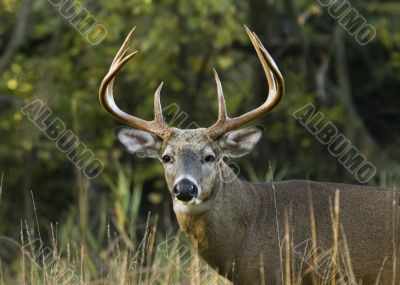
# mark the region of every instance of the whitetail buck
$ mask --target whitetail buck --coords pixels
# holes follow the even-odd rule
[[[118,108],[113,99],[113,81],[116,73],[136,54],[128,52],[133,30],[129,34],[113,61],[108,73],[103,80],[99,92],[101,104],[116,119],[132,127],[118,129],[117,136],[129,153],[145,157],[158,158],[164,166],[166,181],[173,200],[173,207],[180,227],[194,244],[201,256],[216,270],[235,284],[301,284],[315,284],[315,281],[322,282],[353,284],[355,280],[372,285],[377,280],[382,284],[397,284],[396,274],[398,267],[396,258],[398,249],[397,204],[397,193],[391,190],[360,186],[306,181],[285,181],[272,183],[256,184],[239,179],[225,163],[223,157],[240,157],[250,152],[262,135],[262,130],[256,127],[238,128],[266,114],[278,104],[284,94],[284,80],[275,63],[262,44],[256,34],[245,28],[261,62],[269,87],[268,99],[259,107],[236,118],[228,118],[220,79],[215,71],[219,106],[218,121],[209,128],[181,129],[170,127],[164,122],[160,100],[161,84],[156,90],[154,100],[154,120],[148,121],[129,115]]]

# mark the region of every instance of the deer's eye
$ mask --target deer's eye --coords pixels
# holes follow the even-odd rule
[[[168,155],[164,155],[162,158],[163,162],[166,163],[172,162],[172,160],[170,156]]]
[[[204,159],[205,162],[213,162],[215,160],[215,156],[211,155],[207,155]]]

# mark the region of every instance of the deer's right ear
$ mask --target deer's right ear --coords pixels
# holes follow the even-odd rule
[[[148,157],[155,158],[159,157],[162,144],[162,140],[156,136],[148,132],[126,127],[121,127],[116,130],[116,135],[118,139],[125,147],[129,153],[134,154],[140,157]]]

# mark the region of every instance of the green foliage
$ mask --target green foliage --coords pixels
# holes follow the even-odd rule
[[[146,119],[152,118],[153,93],[161,81],[165,83],[162,95],[163,106],[175,103],[191,116],[188,120],[205,127],[215,120],[217,107],[215,85],[212,72],[213,66],[218,70],[223,84],[229,115],[234,116],[254,108],[265,100],[267,87],[260,65],[243,28],[244,23],[256,31],[283,73],[286,84],[286,94],[279,106],[268,116],[258,122],[267,128],[260,144],[249,157],[235,161],[241,168],[240,176],[256,181],[265,181],[295,178],[357,183],[354,177],[292,116],[293,112],[308,103],[312,103],[376,165],[379,172],[370,184],[390,186],[399,182],[400,103],[399,98],[400,68],[398,3],[394,1],[354,3],[354,7],[377,29],[376,38],[367,46],[359,46],[353,37],[346,34],[325,8],[310,0],[294,1],[249,1],[114,0],[80,1],[107,31],[107,37],[94,47],[47,1],[34,1],[22,43],[13,49],[13,56],[0,75],[0,174],[4,173],[3,191],[0,208],[0,233],[19,240],[21,219],[31,225],[34,219],[30,190],[35,194],[39,226],[49,230],[49,222],[60,225],[58,241],[64,250],[69,243],[79,253],[82,239],[93,254],[97,254],[109,243],[107,235],[113,231],[122,237],[124,243],[131,251],[141,239],[149,210],[159,215],[161,231],[171,231],[171,204],[164,180],[162,166],[154,160],[143,160],[128,155],[115,140],[114,129],[118,124],[103,110],[98,101],[98,88],[125,36],[133,26],[137,27],[132,48],[140,51],[118,75],[114,87],[116,101],[123,110]],[[46,136],[21,114],[20,108],[37,98],[41,99],[95,154],[104,164],[104,172],[95,180],[87,181]],[[28,1],[0,0],[0,60],[5,55],[20,18],[20,11]],[[98,260],[87,266],[93,270],[100,269]],[[10,260],[16,256],[6,251],[5,256]],[[340,46],[345,52],[344,56],[339,54]],[[46,242],[51,241],[51,235],[45,236]],[[344,79],[342,70],[348,71]]]

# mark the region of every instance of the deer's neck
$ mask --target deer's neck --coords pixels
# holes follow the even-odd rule
[[[259,209],[257,193],[253,185],[245,181],[240,180],[225,163],[221,169],[221,175],[216,179],[211,196],[206,202],[204,211],[181,213],[176,213],[177,219],[181,229],[184,231],[201,255],[210,265],[218,270],[223,274],[230,274],[231,270],[240,251],[241,244],[253,223]]]

